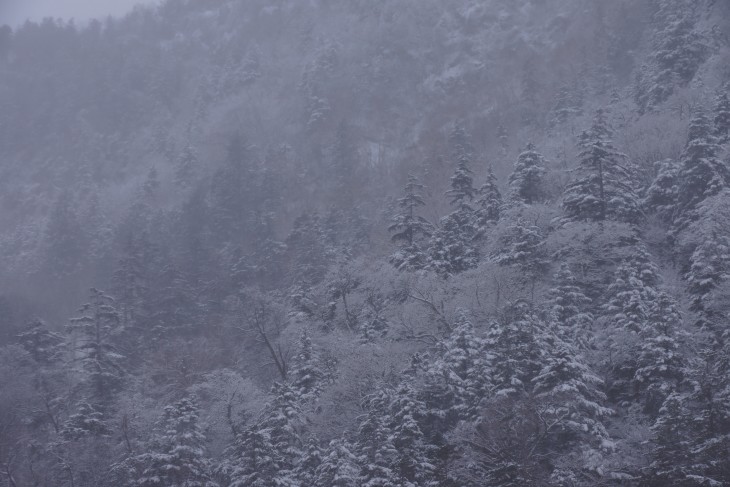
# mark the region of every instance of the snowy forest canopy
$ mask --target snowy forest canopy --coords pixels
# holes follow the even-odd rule
[[[167,0],[157,6],[82,25],[50,19],[0,29],[0,487],[398,487],[561,486],[721,487],[730,481],[730,2],[710,0]]]

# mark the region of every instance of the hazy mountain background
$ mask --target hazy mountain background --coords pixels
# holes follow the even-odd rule
[[[728,139],[730,135],[729,4],[710,0],[396,0],[391,2],[168,0],[158,6],[138,7],[125,16],[77,23],[49,18],[12,27],[24,16],[90,17],[127,10],[126,2],[50,10],[29,3],[3,5],[0,38],[0,486],[392,486],[667,485],[717,486],[730,484],[730,348],[727,343],[730,256]]]

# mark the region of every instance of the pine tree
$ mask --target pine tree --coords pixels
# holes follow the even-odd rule
[[[713,135],[713,129],[709,120],[703,111],[699,110],[693,117],[690,122],[688,141],[680,159],[681,167],[679,173],[679,196],[678,207],[675,217],[675,227],[679,230],[684,228],[697,217],[696,213],[701,203],[706,199],[719,193],[730,184],[730,168],[718,157],[721,149]]]
[[[692,297],[690,309],[698,314],[697,326],[710,330],[716,331],[722,318],[715,310],[713,306],[714,297],[713,293],[721,283],[730,278],[730,237],[720,235],[714,230],[695,249],[690,259],[690,269],[686,276],[688,284],[688,290]]]
[[[536,397],[542,404],[547,422],[554,425],[550,435],[556,438],[558,448],[562,448],[575,442],[580,442],[584,435],[600,440],[608,438],[608,433],[601,421],[613,412],[602,405],[606,398],[600,390],[603,381],[589,369],[575,349],[559,339],[555,339],[553,345],[549,347],[543,361],[544,365],[537,376],[532,379],[532,386]]]
[[[311,339],[306,329],[300,336],[299,343],[299,348],[296,355],[292,361],[291,369],[289,375],[291,377],[292,387],[302,401],[307,401],[315,399],[320,393],[323,385],[324,373],[321,368],[319,357],[313,346]]]
[[[554,278],[555,286],[548,293],[548,304],[552,321],[558,337],[564,341],[585,347],[589,346],[590,334],[594,319],[589,310],[592,302],[582,291],[571,271],[568,264],[563,263]]]
[[[609,301],[604,307],[605,312],[611,319],[617,329],[637,333],[641,331],[648,317],[651,303],[656,297],[655,289],[647,286],[640,278],[638,271],[630,262],[621,265],[616,271],[614,281],[608,288]]]
[[[277,463],[277,455],[270,438],[270,431],[257,425],[251,425],[238,435],[233,446],[227,452],[229,458],[227,464],[223,467],[222,472],[229,481],[228,487],[269,487],[274,486],[279,475],[279,467]]]
[[[452,157],[456,164],[456,170],[450,179],[451,183],[451,188],[445,193],[450,199],[450,203],[458,209],[465,208],[469,208],[469,204],[473,199],[476,192],[473,186],[473,174],[471,168],[473,153],[473,149],[469,141],[469,135],[466,131],[461,123],[457,122],[449,137],[449,141],[452,149]]]
[[[425,206],[421,193],[424,187],[415,176],[409,175],[407,184],[404,189],[405,195],[398,200],[398,213],[394,216],[391,224],[388,229],[393,232],[392,241],[402,244],[400,248],[391,258],[391,262],[399,269],[422,269],[425,265],[425,256],[419,244],[419,239],[429,237],[432,232],[432,225],[424,218],[415,212],[420,207]]]
[[[635,382],[639,389],[645,391],[645,404],[644,411],[651,415],[657,414],[664,400],[673,392],[677,391],[686,374],[686,364],[679,349],[678,332],[682,318],[675,301],[665,292],[660,292],[652,302],[647,319],[639,334],[641,338],[636,362],[637,368],[634,378]]]
[[[652,426],[652,430],[655,436],[652,454],[652,461],[645,475],[646,485],[650,487],[661,487],[669,485],[684,486],[703,485],[691,481],[687,475],[687,466],[692,449],[690,432],[691,414],[687,407],[688,401],[686,395],[676,392],[669,395],[664,401],[659,411],[657,419]]]
[[[18,342],[37,364],[42,365],[49,365],[60,358],[61,346],[64,340],[60,334],[51,331],[43,321],[39,319],[35,319],[25,325],[24,330],[18,336]]]
[[[359,478],[359,485],[363,487],[395,487],[399,486],[397,475],[392,469],[398,452],[393,444],[392,432],[388,426],[393,423],[389,413],[389,407],[391,400],[390,394],[385,389],[379,389],[365,399],[365,405],[367,412],[358,430],[358,439],[357,448],[361,466]]]
[[[676,206],[679,199],[679,166],[673,159],[665,159],[654,164],[656,173],[656,176],[647,190],[642,203],[642,207],[649,213],[655,214],[664,222],[670,222],[676,210]]]
[[[67,440],[78,440],[87,437],[111,437],[112,431],[107,422],[102,411],[95,405],[85,401],[81,401],[76,407],[76,412],[70,416],[63,424],[60,430],[61,437]]]
[[[581,134],[579,144],[579,165],[577,169],[577,177],[566,187],[562,204],[566,219],[570,221],[578,220],[601,221],[608,219],[629,222],[636,222],[639,216],[638,201],[633,189],[629,169],[625,166],[626,156],[617,151],[613,146],[612,137],[613,133],[607,121],[605,112],[598,109],[590,130],[585,131]]]
[[[267,415],[261,426],[267,430],[272,447],[276,453],[276,463],[280,472],[287,473],[293,469],[296,459],[300,456],[302,445],[300,435],[301,424],[302,420],[301,401],[298,391],[288,384],[280,383],[275,383],[272,389],[272,399],[267,408]]]
[[[439,357],[430,367],[428,372],[429,396],[433,402],[429,404],[429,409],[436,412],[437,416],[448,424],[453,424],[459,420],[473,418],[479,406],[479,402],[489,388],[489,377],[487,365],[487,348],[484,340],[476,335],[471,322],[463,310],[448,337],[440,345]]]
[[[392,422],[392,441],[397,453],[393,466],[394,473],[399,479],[399,485],[406,487],[424,487],[435,484],[431,482],[434,468],[429,457],[432,449],[428,443],[419,425],[419,421],[423,420],[427,415],[426,405],[417,399],[415,389],[405,380],[395,391],[390,405]]]
[[[298,461],[294,471],[294,476],[299,485],[312,487],[316,485],[315,482],[317,476],[316,472],[320,467],[322,463],[324,453],[320,447],[318,442],[315,436],[311,436],[308,440]],[[355,474],[358,474],[356,469]]]
[[[491,165],[488,169],[486,181],[480,188],[477,194],[477,198],[475,202],[476,222],[481,235],[485,234],[487,228],[499,221],[503,206],[502,197],[496,180]]]
[[[510,197],[512,201],[528,204],[532,204],[541,200],[545,195],[543,180],[546,171],[544,157],[537,151],[532,143],[528,143],[524,151],[519,155],[509,180],[510,190]]]
[[[519,217],[509,228],[502,244],[500,253],[496,257],[496,262],[501,265],[515,266],[526,279],[534,284],[535,280],[547,270],[548,264],[547,255],[545,247],[545,240],[539,227],[529,224]]]
[[[535,313],[531,306],[525,301],[521,300],[505,308],[500,320],[492,325],[486,337],[486,348],[490,353],[488,365],[491,379],[494,385],[491,389],[497,397],[519,397],[528,394],[532,388],[532,381],[538,374],[543,366],[543,357],[547,348],[545,342],[546,326]]]
[[[105,403],[110,399],[110,395],[120,388],[124,373],[121,363],[123,356],[118,352],[114,342],[115,335],[119,333],[120,317],[114,306],[114,299],[99,290],[92,288],[90,292],[89,302],[83,305],[79,310],[80,316],[71,319],[67,327],[77,360],[83,368],[87,376],[91,397],[99,403]]]
[[[728,96],[728,91],[726,87],[717,96],[713,111],[714,113],[714,134],[717,138],[720,144],[724,144],[730,141],[730,99]]]
[[[197,403],[192,398],[185,398],[172,405],[165,408],[163,430],[154,436],[149,445],[150,451],[137,456],[132,462],[137,466],[138,473],[131,485],[141,487],[217,487],[218,485],[212,478],[212,464],[206,453],[206,439],[199,424],[199,415]]]
[[[316,469],[313,482],[311,487],[357,487],[361,485],[358,478],[359,474],[358,458],[352,453],[351,448],[347,441],[343,439],[337,439],[331,441],[323,455],[321,463]]]

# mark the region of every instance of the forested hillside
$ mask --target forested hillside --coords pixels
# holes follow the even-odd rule
[[[717,487],[730,486],[730,3],[724,0],[165,0],[157,7],[139,7],[126,17],[79,24],[56,20],[0,28],[0,487],[387,487],[575,486]]]

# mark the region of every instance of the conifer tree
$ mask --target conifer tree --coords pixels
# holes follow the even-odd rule
[[[728,91],[726,87],[717,96],[713,111],[714,115],[713,121],[714,123],[714,134],[717,138],[720,144],[724,144],[730,141],[730,99],[728,96]]]
[[[359,468],[357,456],[353,453],[350,444],[344,439],[335,439],[330,442],[323,455],[321,463],[316,469],[313,482],[311,487],[357,487],[360,485],[359,480]]]
[[[503,206],[502,197],[496,180],[491,165],[488,169],[486,181],[479,189],[475,203],[476,221],[480,234],[483,235],[486,231],[487,227],[499,221]]]
[[[34,361],[40,365],[48,365],[60,358],[61,346],[64,340],[60,334],[51,331],[43,321],[39,319],[35,319],[26,324],[23,331],[18,335],[18,342],[28,354],[32,357]]]
[[[570,269],[568,264],[563,263],[554,278],[555,286],[548,293],[548,305],[557,335],[564,341],[582,346],[587,346],[590,339],[590,332],[594,318],[589,310],[592,302],[582,291]]]
[[[662,487],[668,485],[703,485],[691,482],[687,475],[687,467],[692,448],[691,433],[691,413],[687,407],[688,401],[685,394],[675,392],[669,395],[664,401],[659,411],[658,416],[652,427],[655,437],[651,463],[645,476],[646,484],[651,487]]]
[[[496,262],[502,265],[515,266],[526,279],[534,285],[535,280],[547,270],[548,262],[545,247],[545,240],[539,227],[528,224],[523,218],[518,218],[509,228],[503,242],[501,251],[496,257]]]
[[[509,179],[510,191],[510,197],[512,201],[525,203],[529,205],[539,201],[545,196],[544,190],[543,179],[546,171],[544,157],[537,151],[532,143],[528,143],[525,149],[519,156],[515,163],[513,171]]]
[[[390,394],[381,388],[366,398],[365,404],[367,412],[358,430],[358,442],[357,447],[361,466],[359,478],[359,485],[366,487],[395,487],[399,486],[397,475],[393,470],[393,466],[398,453],[393,443],[393,437],[389,425],[392,421],[389,415]]]
[[[603,307],[617,329],[621,329],[638,334],[642,329],[649,315],[650,303],[655,299],[656,295],[654,288],[646,286],[640,278],[637,269],[628,262],[623,264],[616,270],[614,282],[608,287],[609,302]]]
[[[605,112],[599,109],[596,114],[591,129],[582,133],[579,142],[579,162],[575,179],[567,187],[564,193],[562,206],[567,220],[603,221],[609,219],[627,222],[636,222],[639,216],[638,201],[633,189],[629,170],[626,166],[626,156],[615,149],[612,140],[613,133],[608,123]]]
[[[656,173],[656,176],[647,190],[642,203],[643,208],[649,213],[656,214],[663,222],[670,223],[676,210],[676,206],[679,199],[679,166],[673,159],[665,159],[654,164]]]
[[[115,335],[120,332],[120,316],[114,305],[114,299],[99,290],[92,288],[90,292],[89,302],[83,305],[79,310],[80,316],[71,319],[67,328],[72,342],[75,346],[78,361],[81,365],[88,379],[91,397],[98,403],[103,403],[108,401],[112,393],[119,389],[124,375],[124,371],[121,365],[122,356],[117,350],[114,340]]]
[[[566,123],[572,117],[580,113],[580,105],[576,104],[574,94],[568,84],[563,84],[558,93],[556,98],[555,105],[552,110],[552,116],[550,122],[552,126],[556,126]]]
[[[720,326],[718,320],[722,320],[713,307],[713,291],[723,282],[730,278],[730,238],[720,234],[713,230],[697,247],[690,258],[690,269],[686,276],[688,284],[688,290],[692,297],[690,309],[699,315],[696,325],[709,330],[721,331],[716,327]]]
[[[508,134],[506,129],[503,124],[499,124],[497,128],[497,138],[499,143],[500,151],[500,156],[506,156],[509,149],[509,143]]]
[[[322,463],[324,453],[320,447],[316,437],[312,435],[307,441],[305,446],[294,470],[294,477],[299,484],[305,486],[315,486],[316,474],[317,470]]]
[[[226,465],[222,468],[222,472],[229,481],[228,487],[269,487],[275,485],[279,475],[279,467],[277,463],[277,455],[270,438],[270,431],[257,425],[251,425],[238,435],[233,446],[227,451],[229,458]]]
[[[318,354],[315,350],[308,332],[305,329],[300,336],[299,343],[299,347],[296,355],[293,360],[289,376],[292,382],[292,387],[298,396],[304,401],[312,400],[318,396],[322,389],[324,376]]]
[[[709,120],[703,111],[699,109],[690,121],[688,141],[681,156],[681,167],[679,171],[679,198],[677,211],[675,215],[675,228],[681,230],[697,217],[696,213],[701,203],[706,199],[719,193],[730,184],[730,170],[725,162],[721,160],[719,156],[721,149],[713,135],[713,129]]]
[[[424,186],[420,184],[415,176],[409,175],[407,184],[404,189],[405,195],[398,200],[398,213],[394,216],[391,224],[388,229],[392,232],[396,232],[391,237],[394,242],[400,243],[401,247],[391,258],[391,262],[399,269],[419,269],[424,267],[426,258],[419,244],[419,240],[430,236],[432,232],[432,226],[426,219],[416,213],[417,209],[426,205],[420,193],[424,190]]]
[[[108,424],[104,414],[100,408],[89,402],[83,401],[76,406],[76,412],[69,416],[62,426],[60,430],[61,437],[67,440],[78,440],[85,437],[107,437],[111,435],[112,431]]]
[[[636,384],[645,394],[645,404],[644,411],[652,415],[657,414],[665,399],[673,392],[677,391],[686,374],[686,364],[679,349],[678,332],[682,318],[675,301],[665,292],[659,292],[650,305],[650,311],[646,321],[639,333],[641,338],[636,362],[637,368],[634,378]]]
[[[131,485],[137,487],[217,487],[218,485],[212,478],[212,464],[206,453],[206,439],[199,424],[199,415],[197,403],[192,398],[185,398],[172,405],[165,408],[163,430],[154,436],[149,445],[150,451],[137,456],[132,463],[137,465],[138,473]]]

